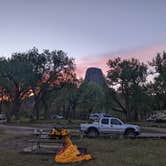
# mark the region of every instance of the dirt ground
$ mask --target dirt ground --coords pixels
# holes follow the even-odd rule
[[[41,127],[38,123],[38,125],[34,127],[24,126],[20,126],[6,125],[0,124],[0,150],[15,150],[19,152],[20,151],[24,149],[25,147],[32,146],[32,143],[31,143],[26,140],[29,140],[33,138],[32,134],[35,128],[36,129],[40,129],[40,127],[45,128],[49,128],[53,126],[53,124],[51,124],[45,125],[43,123]],[[146,132],[141,135],[166,135],[166,128],[160,128],[150,127],[146,127],[145,126],[144,131],[148,131],[146,134]]]
[[[28,138],[24,137],[22,137],[18,136],[20,137],[15,137],[8,139],[10,140],[5,141],[1,141],[0,144],[0,150],[15,150],[19,152],[24,148],[31,145],[31,144],[24,140]]]
[[[166,152],[166,144],[165,140],[158,140],[160,139],[155,140],[151,139],[147,140],[135,140],[116,138],[102,138],[92,139],[84,138],[82,141],[77,143],[78,146],[84,147],[88,149],[88,152],[95,158],[91,161],[78,163],[76,164],[68,164],[75,166],[75,165],[84,166],[115,166],[165,166],[166,160],[165,156]],[[0,165],[5,166],[60,166],[54,162],[54,155],[56,154],[50,155],[39,155],[29,154],[25,155],[21,153],[19,153],[23,148],[31,146],[32,144],[26,140],[32,139],[32,133],[35,127],[4,126],[0,125]]]

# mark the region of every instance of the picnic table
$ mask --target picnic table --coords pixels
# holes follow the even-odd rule
[[[28,140],[27,141],[32,144],[30,145],[32,146],[24,148],[23,152],[31,153],[46,154],[55,154],[57,150],[63,146],[63,138],[59,139],[59,138],[54,136],[51,132],[53,130],[49,129],[34,129],[34,131],[32,135],[33,136],[32,139]],[[74,139],[74,142],[79,142],[81,141],[83,137],[79,130],[74,130],[72,131],[71,132],[71,138]]]

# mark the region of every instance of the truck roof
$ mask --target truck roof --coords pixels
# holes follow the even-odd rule
[[[115,118],[113,116],[109,115],[105,116],[101,117],[103,118]]]

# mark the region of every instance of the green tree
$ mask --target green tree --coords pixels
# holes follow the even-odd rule
[[[155,99],[155,102],[157,106],[157,109],[166,109],[166,52],[161,53],[163,54],[158,53],[156,57],[149,63],[155,70],[154,72],[151,72],[156,75],[156,76],[153,83],[152,82],[148,85],[148,89],[151,94],[152,94]]]
[[[18,114],[20,110],[21,105],[23,100],[26,96],[30,89],[30,83],[32,78],[33,80],[33,70],[32,65],[26,62],[21,61],[12,56],[12,57],[7,59],[3,58],[0,59],[0,86],[3,87],[3,93],[4,91],[6,96],[12,103],[12,109],[9,114],[9,118],[10,117],[14,115],[18,118]]]
[[[56,93],[52,92],[54,93],[54,98],[53,105],[57,108],[54,110],[58,110],[59,112],[57,113],[62,114],[63,114],[64,118],[67,119],[72,119],[76,118],[76,109],[78,102],[78,97],[79,99],[78,92],[78,87],[76,83],[65,82],[67,83],[63,83],[63,85],[61,89],[59,89]]]
[[[76,76],[74,72],[75,67],[74,60],[73,58],[69,58],[62,50],[56,50],[52,51],[46,50],[40,53],[39,52],[37,48],[34,48],[23,54],[16,54],[14,55],[15,59],[18,59],[28,63],[33,66],[33,72],[35,76],[35,78],[31,80],[31,89],[33,93],[35,102],[34,107],[33,116],[35,115],[37,120],[38,118],[39,120],[40,112],[40,105],[43,105],[45,109],[45,113],[47,112],[48,106],[50,103],[46,97],[51,96],[49,95],[52,91],[56,92],[55,91],[61,88],[62,82],[74,82],[76,78]]]
[[[143,85],[145,84],[147,75],[147,67],[145,64],[141,63],[136,59],[133,58],[129,60],[122,60],[119,58],[117,58],[113,60],[109,60],[108,63],[109,69],[107,77],[108,79],[108,83],[116,89],[117,89],[117,92],[112,92],[112,97],[116,103],[117,107],[113,109],[120,112],[121,112],[125,115],[127,120],[129,120],[133,119],[132,115],[133,113],[136,120],[137,118],[138,111],[139,106],[142,102],[141,101],[141,97],[143,93]]]
[[[105,95],[103,87],[94,83],[84,83],[79,87],[78,92],[78,97],[79,95],[77,109],[84,114],[82,115],[86,117],[91,113],[94,112],[100,112],[105,111],[105,108],[103,104],[104,99]]]

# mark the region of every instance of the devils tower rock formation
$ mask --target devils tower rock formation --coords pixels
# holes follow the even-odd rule
[[[102,86],[106,86],[106,81],[103,74],[101,69],[92,67],[90,68],[88,68],[86,72],[85,80],[83,81],[87,82],[91,82]]]

